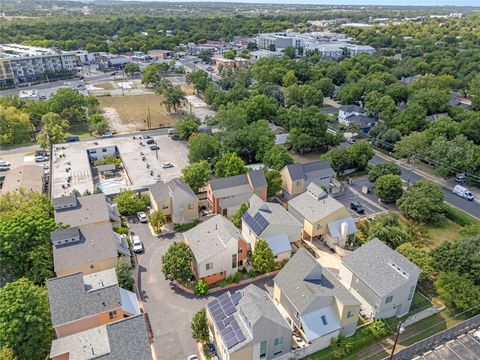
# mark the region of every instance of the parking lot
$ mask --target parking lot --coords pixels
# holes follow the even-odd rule
[[[158,161],[162,164],[170,161],[174,166],[171,168],[162,169],[162,180],[168,181],[181,176],[181,170],[188,165],[188,150],[186,141],[176,141],[171,139],[171,137],[165,135],[153,136],[159,148],[158,153]]]
[[[361,216],[367,216],[383,211],[380,207],[374,205],[364,199],[347,188],[346,187],[342,193],[335,196],[335,199],[342,203],[346,207],[348,208],[354,218],[357,218]],[[350,208],[350,203],[357,201],[362,205],[365,210],[364,214],[359,214],[355,211]]]
[[[425,353],[416,359],[435,360],[480,360],[480,342],[473,337],[473,331],[460,336],[432,350]]]

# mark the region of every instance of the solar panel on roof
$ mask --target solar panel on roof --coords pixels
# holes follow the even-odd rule
[[[246,338],[242,331],[240,329],[237,333],[237,331],[235,332],[237,339],[239,343],[245,340]]]
[[[236,310],[233,304],[232,305],[225,308],[224,311],[227,316],[231,315],[236,312]]]
[[[253,218],[258,224],[262,230],[260,231],[263,231],[269,224],[269,223],[260,213],[256,213],[254,217]]]
[[[228,349],[232,348],[233,347],[237,344],[238,344],[238,340],[236,337],[228,341],[226,341],[226,345]]]
[[[233,329],[236,333],[236,331],[240,331],[240,328],[236,320],[235,321],[231,323],[232,330]]]

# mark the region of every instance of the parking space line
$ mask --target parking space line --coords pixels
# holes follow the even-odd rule
[[[460,341],[458,341],[458,344],[461,344],[459,345],[465,348],[465,349],[475,357],[475,359],[480,359],[480,357],[479,357],[474,353],[464,344]]]

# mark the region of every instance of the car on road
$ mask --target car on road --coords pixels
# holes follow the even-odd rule
[[[453,190],[453,194],[461,197],[470,201],[474,201],[474,197],[472,193],[466,188],[460,185],[456,185]]]
[[[167,168],[171,168],[175,166],[170,162],[167,162],[162,164],[162,168],[166,169]]]
[[[9,166],[11,165],[10,162],[4,160],[0,160],[0,166]]]
[[[113,137],[113,134],[111,132],[107,132],[103,134],[102,133],[101,138],[109,138]]]
[[[145,223],[149,220],[148,219],[146,215],[145,212],[138,212],[137,215],[138,218],[141,223]]]
[[[70,136],[65,139],[65,140],[67,143],[70,142],[75,142],[80,140],[79,137],[80,136],[73,135],[75,136]]]
[[[133,237],[132,235],[132,243],[133,251],[136,253],[140,253],[144,251],[144,247],[142,241],[141,243],[140,238],[138,235],[134,235]]]
[[[350,203],[350,208],[359,214],[363,214],[365,211],[364,207],[362,205],[359,201],[354,201]]]
[[[46,155],[36,155],[35,158],[35,162],[44,162],[49,160],[48,156]]]

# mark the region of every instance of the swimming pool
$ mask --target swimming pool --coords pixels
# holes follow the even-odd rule
[[[112,188],[121,186],[121,184],[115,182],[109,181],[105,181],[101,183],[96,186],[103,192],[105,192],[106,189],[110,189]]]

